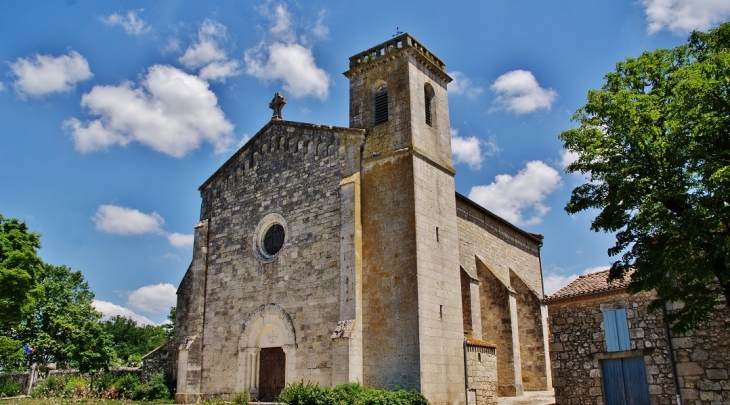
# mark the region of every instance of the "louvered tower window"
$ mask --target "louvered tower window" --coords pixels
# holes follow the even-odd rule
[[[376,91],[374,101],[375,106],[374,110],[374,126],[384,122],[388,121],[388,95],[386,86],[382,86]]]
[[[424,88],[424,94],[425,116],[425,121],[428,126],[433,126],[434,121],[432,113],[432,109],[435,93],[433,89],[427,82]]]

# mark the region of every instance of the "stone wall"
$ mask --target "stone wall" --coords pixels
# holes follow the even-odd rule
[[[201,221],[208,221],[209,235],[206,252],[203,333],[198,339],[202,349],[201,391],[206,396],[227,394],[256,384],[257,372],[249,367],[249,354],[256,360],[257,352],[242,353],[248,342],[258,345],[258,336],[244,336],[244,322],[249,322],[253,329],[273,333],[268,328],[260,329],[252,315],[263,304],[274,304],[284,315],[261,313],[261,317],[291,320],[293,327],[292,346],[299,354],[287,353],[286,381],[302,380],[328,385],[332,383],[332,333],[338,325],[340,305],[340,185],[347,162],[347,153],[340,150],[340,138],[352,135],[362,136],[363,131],[273,120],[201,186]],[[274,260],[262,260],[257,243],[257,228],[272,215],[282,219],[286,237],[283,247]],[[246,381],[242,374],[254,378]],[[272,334],[269,338],[285,338]],[[293,358],[296,364],[288,365]]]
[[[510,283],[516,293],[519,338],[520,348],[521,368],[523,389],[527,391],[542,391],[548,389],[546,357],[545,336],[543,335],[542,316],[538,316],[541,312],[541,300],[538,294],[527,286],[514,272],[510,271]]]
[[[674,386],[665,329],[660,311],[649,313],[647,308],[654,294],[645,292],[631,296],[623,292],[613,294],[548,303],[551,330],[550,347],[556,404],[604,404],[601,360],[610,358],[643,356],[646,367],[648,386],[652,404],[670,405],[676,403]],[[730,369],[730,332],[722,327],[730,318],[726,311],[722,311],[717,318],[697,330],[686,335],[674,337],[675,355],[683,405],[730,403],[730,381],[727,374]],[[631,351],[606,353],[603,319],[603,311],[626,308],[631,346]]]
[[[490,213],[461,195],[456,194],[456,203],[458,220],[460,264],[472,277],[476,276],[476,256],[481,257],[491,270],[508,283],[510,270],[514,271],[532,290],[537,292],[542,299],[543,290],[540,260],[540,247],[542,243],[540,238],[519,229]]]
[[[510,305],[510,297],[513,293],[512,289],[502,281],[483,263],[477,262],[477,273],[481,283],[480,295],[482,314],[482,336],[484,340],[494,343],[497,348],[497,360],[498,392],[499,396],[515,396],[522,395],[522,386],[521,377],[514,368],[521,366],[515,360],[519,360],[519,346],[515,347],[513,339],[513,326]]]
[[[488,347],[483,344],[471,344],[467,343],[467,359],[468,381],[470,404],[481,405],[492,405],[497,404],[497,358],[494,346]]]

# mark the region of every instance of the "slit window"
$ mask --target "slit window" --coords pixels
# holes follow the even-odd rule
[[[388,121],[388,95],[386,86],[382,86],[375,92],[374,107],[374,126],[384,122]]]
[[[428,83],[424,87],[424,94],[425,116],[425,121],[427,125],[432,126],[434,121],[432,111],[434,97],[435,93],[432,87]]]

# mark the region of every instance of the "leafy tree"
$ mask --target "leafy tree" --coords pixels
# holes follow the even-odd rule
[[[671,312],[668,320],[678,332],[691,329],[710,317],[719,305],[729,306],[730,299],[730,23],[726,23],[709,32],[692,32],[687,44],[671,49],[660,49],[617,63],[615,71],[607,74],[602,89],[589,91],[587,103],[572,117],[581,126],[564,132],[560,136],[565,148],[578,155],[578,159],[566,168],[566,172],[579,172],[587,175],[590,181],[574,189],[565,210],[570,213],[593,209],[600,210],[590,226],[593,231],[616,232],[616,244],[608,250],[610,256],[621,256],[611,266],[610,279],[621,279],[633,270],[629,292],[656,290],[658,297],[650,307],[655,310],[670,302],[683,302],[681,309]]]
[[[129,318],[117,315],[101,323],[103,329],[112,339],[112,345],[117,356],[127,365],[138,365],[136,359],[141,359],[141,357],[166,342],[167,338],[165,330],[162,326],[145,325],[141,326],[135,321]]]
[[[21,320],[24,310],[28,309],[31,304],[36,293],[36,277],[42,265],[42,260],[37,256],[37,251],[40,247],[39,235],[34,232],[29,232],[26,224],[13,218],[5,218],[0,214],[0,328],[7,328],[15,326]]]
[[[171,307],[167,319],[169,322],[162,325],[163,328],[168,339],[172,339],[175,333],[176,317],[176,307]]]
[[[65,266],[55,266],[46,264],[38,278],[40,296],[35,303],[31,312],[23,320],[13,335],[15,339],[28,344],[36,350],[27,356],[30,362],[47,363],[55,363],[60,367],[72,366],[79,367],[84,372],[105,367],[110,362],[114,355],[110,339],[99,324],[101,316],[92,306],[94,296],[80,271],[73,271]]]

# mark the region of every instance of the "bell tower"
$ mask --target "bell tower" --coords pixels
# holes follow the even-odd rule
[[[465,404],[464,384],[463,329],[459,265],[459,253],[447,93],[447,84],[452,80],[446,73],[445,64],[410,35],[405,33],[350,58],[350,69],[343,74],[350,79],[350,127],[367,129],[361,159],[362,260],[363,378],[365,385],[376,387],[418,389],[434,404]]]

